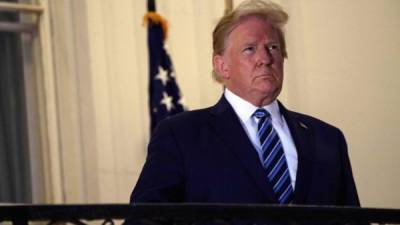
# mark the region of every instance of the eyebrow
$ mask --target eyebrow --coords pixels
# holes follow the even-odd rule
[[[257,41],[250,41],[246,42],[243,44],[241,45],[244,46],[248,46],[257,45]],[[274,40],[270,41],[264,44],[265,45],[277,44],[280,45],[280,44],[279,40]]]

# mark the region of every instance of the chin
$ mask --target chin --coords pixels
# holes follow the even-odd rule
[[[261,87],[257,90],[262,93],[262,95],[267,97],[270,98],[275,99],[279,94],[281,90],[281,86],[273,85],[274,86],[269,85],[267,86]]]

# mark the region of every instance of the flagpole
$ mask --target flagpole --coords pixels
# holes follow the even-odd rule
[[[147,3],[148,12],[156,12],[156,9],[155,0],[148,0]]]

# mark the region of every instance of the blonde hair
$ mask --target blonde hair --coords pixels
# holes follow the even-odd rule
[[[283,31],[283,27],[286,23],[288,19],[288,15],[279,5],[274,3],[270,1],[256,0],[246,0],[240,4],[232,11],[226,14],[220,19],[213,32],[213,57],[217,55],[221,55],[224,53],[226,46],[227,38],[236,25],[243,20],[249,17],[255,16],[269,22],[277,31],[283,57],[287,57],[285,37]],[[222,83],[220,76],[216,72],[213,68],[213,77],[217,82]]]

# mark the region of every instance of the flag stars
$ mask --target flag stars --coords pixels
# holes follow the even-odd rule
[[[155,79],[157,79],[161,81],[164,87],[165,85],[166,87],[166,83],[167,83],[169,79],[168,76],[167,71],[166,71],[162,69],[160,69],[158,74],[155,77]]]
[[[165,92],[163,92],[163,97],[161,101],[161,104],[164,104],[167,110],[167,111],[171,111],[171,110],[173,107],[173,103],[172,100],[174,99]]]

